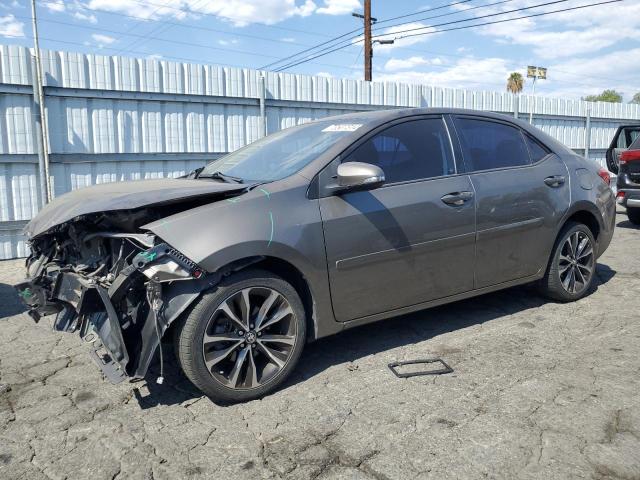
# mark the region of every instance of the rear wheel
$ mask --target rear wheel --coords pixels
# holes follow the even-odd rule
[[[253,270],[232,275],[226,279],[212,292],[205,293],[185,318],[176,332],[176,352],[180,364],[187,377],[208,396],[215,400],[227,402],[247,401],[260,397],[272,391],[285,380],[297,363],[305,343],[305,313],[301,300],[293,287],[282,279],[268,272]]]
[[[636,225],[640,225],[640,208],[631,208],[627,207],[627,213],[628,219],[631,223]]]
[[[546,296],[555,300],[566,302],[578,300],[588,292],[593,280],[596,264],[596,242],[590,229],[584,224],[571,222],[566,225],[558,236],[546,273],[540,283],[542,293]]]

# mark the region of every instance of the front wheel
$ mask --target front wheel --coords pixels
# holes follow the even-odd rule
[[[560,233],[553,250],[546,273],[540,283],[541,293],[552,299],[564,302],[574,301],[580,299],[588,292],[593,280],[596,264],[596,242],[590,229],[584,224],[571,222],[564,227]]]
[[[628,219],[632,224],[636,225],[640,225],[640,208],[631,208],[627,207],[627,213]]]
[[[268,272],[256,270],[248,270],[229,276],[213,291],[204,294],[183,320],[176,331],[175,348],[179,363],[187,377],[201,390],[212,399],[225,402],[235,402],[253,400],[271,392],[286,379],[298,361],[304,346],[306,334],[305,312],[299,296],[294,288],[284,280]]]

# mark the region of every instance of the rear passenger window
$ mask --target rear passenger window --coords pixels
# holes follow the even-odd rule
[[[529,150],[530,155],[532,163],[535,163],[541,160],[551,152],[545,147],[528,135],[525,134],[526,143]]]
[[[456,118],[456,124],[462,146],[465,163],[470,171],[476,171],[526,165],[530,163],[530,157],[522,135],[519,129],[505,124],[482,120],[466,118]]]
[[[344,162],[355,161],[373,164],[379,166],[385,173],[386,183],[391,183],[436,177],[455,173],[453,158],[449,139],[444,122],[440,117],[428,119],[414,120],[394,125],[378,133],[359,146],[342,161]]]

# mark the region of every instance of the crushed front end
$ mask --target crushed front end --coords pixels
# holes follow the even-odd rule
[[[83,216],[55,227],[31,240],[31,256],[26,260],[27,280],[15,286],[18,293],[29,309],[29,315],[37,322],[45,315],[55,314],[54,329],[63,332],[78,332],[81,338],[91,345],[90,354],[111,382],[117,383],[128,377],[143,378],[167,327],[206,289],[217,283],[217,275],[208,275],[193,262],[155,236],[140,230],[139,225],[147,222],[150,217],[147,208],[136,211],[103,213]]]

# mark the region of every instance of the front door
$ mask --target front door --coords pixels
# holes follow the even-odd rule
[[[448,296],[473,289],[475,218],[473,191],[469,176],[456,173],[449,136],[443,119],[439,117],[422,117],[384,127],[371,134],[331,165],[321,177],[330,178],[339,162],[358,161],[379,165],[385,173],[385,186],[369,191],[361,191],[329,196],[320,199],[333,306],[337,321],[346,321]]]
[[[546,267],[558,225],[569,206],[570,190],[568,171],[563,161],[535,139],[512,124],[469,116],[459,116],[455,118],[456,130],[460,139],[464,160],[476,193],[477,224],[476,251],[476,288],[481,288],[534,275]]]

